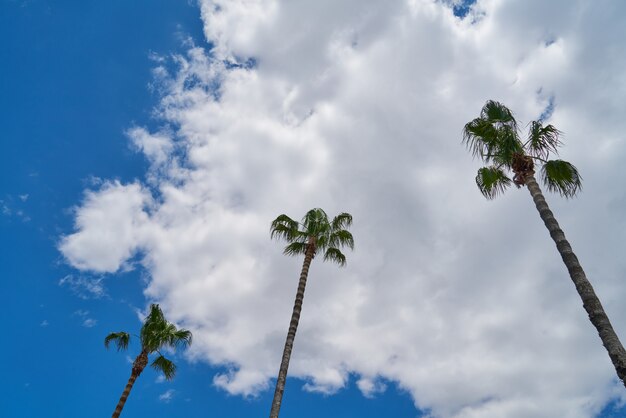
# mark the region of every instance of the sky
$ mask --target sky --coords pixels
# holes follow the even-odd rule
[[[134,1],[0,0],[0,110],[4,128],[0,138],[0,298],[5,314],[2,393],[7,417],[77,417],[110,415],[121,394],[139,347],[136,339],[125,353],[104,349],[103,339],[110,331],[138,332],[148,304],[159,303],[168,319],[194,333],[192,347],[168,353],[180,368],[170,383],[149,369],[140,376],[121,415],[127,417],[262,417],[268,414],[302,260],[282,256],[283,243],[270,240],[269,223],[282,212],[297,219],[316,206],[333,216],[343,211],[353,214],[355,245],[344,268],[313,260],[280,417],[606,417],[626,417],[626,395],[526,190],[512,188],[493,202],[483,199],[473,180],[480,165],[461,144],[462,128],[490,98],[511,107],[524,133],[528,123],[539,118],[563,131],[560,157],[575,164],[583,178],[583,192],[571,200],[546,192],[546,197],[604,305],[618,335],[626,339],[625,283],[626,195],[624,170],[626,119],[626,4],[616,0],[475,0],[343,0],[339,1],[215,0],[140,0]]]

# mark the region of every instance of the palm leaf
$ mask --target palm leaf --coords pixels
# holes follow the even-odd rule
[[[177,367],[174,363],[166,358],[162,355],[159,355],[152,363],[151,365],[155,370],[160,371],[165,375],[166,380],[172,380],[175,375]]]
[[[354,249],[354,240],[352,235],[349,231],[342,229],[343,230],[338,230],[333,233],[330,237],[329,246],[333,247],[337,247],[337,248],[346,246],[350,248],[350,249]]]
[[[329,247],[325,252],[324,257],[324,261],[331,261],[336,263],[341,267],[345,266],[346,264],[346,258],[344,254],[338,249],[333,247]]]
[[[271,224],[271,238],[283,239],[287,241],[292,241],[298,229],[299,224],[295,221],[286,215],[282,214],[277,217]]]
[[[543,165],[542,170],[542,178],[548,190],[552,192],[557,192],[567,198],[573,197],[582,187],[582,178],[579,174],[575,166],[568,162],[561,160],[550,160]]]
[[[338,215],[334,218],[333,217],[332,225],[332,229],[335,231],[345,229],[351,226],[352,224],[352,215],[350,215],[350,214],[345,212]]]
[[[465,125],[463,132],[463,141],[466,145],[474,157],[478,157],[488,162],[492,156],[497,147],[498,133],[496,128],[489,122],[480,118],[476,118]]]
[[[130,339],[130,335],[125,332],[114,332],[106,336],[104,342],[105,347],[108,349],[111,342],[114,342],[116,346],[118,351],[127,349]]]
[[[288,245],[284,248],[283,254],[290,256],[302,255],[306,253],[307,248],[308,244],[304,242],[293,242]]]
[[[502,194],[511,183],[511,179],[505,174],[503,170],[497,167],[492,166],[490,167],[484,167],[479,169],[476,178],[476,184],[483,195],[488,199],[494,199],[498,194]]]
[[[481,111],[481,118],[493,124],[499,125],[507,125],[517,130],[517,123],[511,111],[503,104],[489,99],[483,107]]]
[[[529,152],[531,155],[545,159],[547,158],[550,152],[557,154],[557,148],[560,144],[559,135],[562,133],[552,125],[543,126],[541,122],[537,121],[533,121],[530,125],[528,141],[527,141]]]
[[[192,343],[192,335],[191,331],[184,329],[178,329],[173,332],[170,342],[170,345],[177,347],[181,347],[182,348],[190,346]]]

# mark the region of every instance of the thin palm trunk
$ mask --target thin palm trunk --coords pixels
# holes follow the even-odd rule
[[[278,418],[283,394],[292,350],[301,312],[308,273],[311,262],[315,253],[315,244],[310,240],[306,251],[292,314],[291,320],[284,348],[271,409],[270,414],[270,418]]]
[[[550,234],[568,270],[570,276],[582,300],[584,308],[588,314],[590,321],[596,328],[614,366],[618,376],[626,387],[626,351],[618,338],[602,305],[571,247],[548,205],[533,175],[525,175],[525,183],[532,197],[536,207]]]
[[[146,352],[142,351],[137,357],[134,362],[131,374],[126,386],[116,407],[112,416],[112,418],[118,418],[120,415],[128,397],[133,386],[136,380],[145,368],[148,362],[148,357]]]

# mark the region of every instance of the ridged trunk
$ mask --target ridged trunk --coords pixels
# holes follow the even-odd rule
[[[270,418],[278,418],[282,399],[292,350],[302,308],[304,295],[310,264],[315,254],[315,245],[314,241],[310,239],[308,245],[305,255],[294,305],[290,324],[284,348],[270,413]]]
[[[146,351],[142,351],[137,357],[133,363],[131,375],[116,407],[112,416],[112,418],[118,418],[120,415],[127,399],[134,384],[136,380],[145,368],[148,362],[148,356]]]
[[[549,207],[532,173],[525,175],[525,183],[532,197],[536,207],[550,234],[553,239],[579,295],[582,300],[584,308],[588,314],[590,320],[597,330],[601,340],[608,353],[620,380],[626,385],[626,351],[615,332],[605,311],[591,284],[588,280],[578,260],[564,234]]]

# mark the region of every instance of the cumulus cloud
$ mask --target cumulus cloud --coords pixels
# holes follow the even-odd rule
[[[82,270],[90,270],[98,272],[114,272],[123,267],[125,262],[139,249],[143,239],[137,234],[149,217],[145,211],[151,202],[151,195],[139,184],[122,185],[118,181],[104,183],[97,193],[90,191],[86,192],[84,200],[76,213],[75,226],[79,232],[62,237],[58,248],[68,259],[69,263]]]
[[[563,158],[575,162],[585,179],[584,194],[570,202],[547,196],[613,320],[616,331],[626,339],[626,313],[620,308],[626,289],[620,281],[626,271],[620,244],[625,238],[626,195],[614,181],[623,178],[624,136],[626,129],[625,26],[618,23],[626,8],[618,2],[518,1],[478,0],[465,20],[455,16],[449,6],[459,2],[350,0],[341,1],[205,0],[199,3],[211,52],[193,45],[185,56],[174,57],[177,70],[158,67],[154,74],[164,96],[157,112],[170,129],[166,133],[134,128],[128,136],[154,166],[166,165],[149,176],[149,184],[109,182],[88,192],[76,210],[75,231],[63,237],[59,247],[69,263],[81,270],[110,273],[126,268],[136,254],[151,277],[144,294],[161,305],[168,317],[195,332],[190,357],[225,367],[213,383],[233,394],[251,395],[268,389],[279,364],[301,261],[281,256],[281,244],[269,242],[269,222],[281,212],[297,218],[313,207],[323,207],[331,216],[343,210],[353,214],[356,245],[344,270],[314,260],[289,374],[306,380],[305,389],[330,393],[342,389],[353,374],[366,397],[386,389],[381,382],[389,379],[412,394],[416,405],[439,417],[592,417],[610,401],[623,396],[609,360],[587,317],[526,190],[513,190],[494,202],[484,202],[473,181],[478,165],[460,144],[460,131],[488,99],[501,100],[514,110],[522,125],[542,115],[566,133]]]

